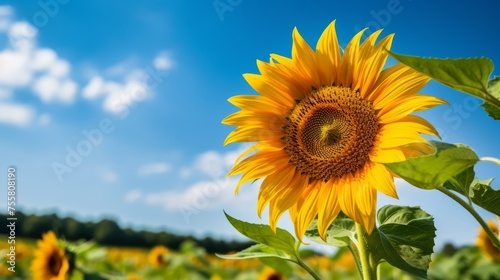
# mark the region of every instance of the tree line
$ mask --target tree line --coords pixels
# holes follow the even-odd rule
[[[81,222],[71,217],[60,218],[56,214],[38,215],[33,214],[27,215],[17,210],[16,215],[17,220],[15,224],[16,237],[20,237],[40,239],[43,233],[51,230],[55,232],[58,236],[70,241],[83,240],[91,240],[101,245],[150,248],[156,245],[163,245],[174,250],[178,250],[180,245],[186,241],[192,241],[197,245],[204,248],[208,253],[226,253],[232,251],[239,251],[248,247],[255,243],[251,242],[245,242],[218,240],[210,237],[206,237],[201,239],[188,235],[180,235],[167,232],[166,231],[156,232],[126,228],[121,228],[114,220],[108,219],[104,219],[98,222]],[[0,227],[0,234],[8,235],[10,230],[9,227]],[[1,213],[0,219],[7,222],[8,214]]]

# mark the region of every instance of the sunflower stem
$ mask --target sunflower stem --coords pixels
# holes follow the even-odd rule
[[[362,274],[362,269],[361,264],[359,258],[359,256],[356,250],[350,245],[348,246],[347,246],[349,250],[353,256],[355,263],[356,267],[360,274]],[[356,245],[357,246],[356,248],[360,246]]]
[[[474,208],[462,199],[449,190],[441,186],[440,186],[436,188],[436,189],[454,200],[467,210],[479,223],[482,227],[486,233],[487,235],[494,245],[496,247],[500,250],[500,240],[487,224],[481,217],[474,209]]]
[[[301,258],[297,256],[297,264],[301,266],[303,268],[316,280],[321,280],[321,277],[312,269],[304,262],[303,262]]]
[[[361,272],[363,280],[376,280],[377,278],[376,267],[374,263],[370,260],[370,256],[368,248],[368,244],[366,238],[364,230],[361,224],[357,223],[356,224],[357,233],[359,245],[358,250],[361,263]]]
[[[479,159],[482,161],[486,161],[495,163],[499,165],[500,165],[500,159],[495,158],[491,157],[483,157]]]

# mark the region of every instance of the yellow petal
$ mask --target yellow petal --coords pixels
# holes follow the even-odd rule
[[[332,180],[327,183],[320,183],[321,188],[318,200],[318,231],[322,239],[326,241],[326,231],[333,221],[338,215],[340,211],[340,207],[338,201],[338,189],[334,183],[337,180]]]
[[[307,81],[312,87],[319,88],[323,85],[322,84],[319,79],[317,71],[315,53],[307,43],[302,37],[295,27],[293,31],[292,59],[303,74]]]
[[[335,29],[335,19],[324,31],[318,41],[316,48],[316,58],[319,74],[320,80],[324,86],[331,86],[335,82],[337,75],[337,69],[340,63],[340,48],[337,37]]]
[[[252,111],[265,112],[272,112],[277,114],[281,114],[285,109],[282,104],[280,104],[269,98],[264,96],[256,95],[241,95],[237,96],[234,96],[228,99],[230,103],[244,110]]]
[[[375,189],[371,186],[367,184],[360,184],[355,191],[356,192],[355,197],[356,213],[357,221],[355,218],[354,220],[362,225],[367,233],[371,234],[375,225],[376,204],[377,200],[377,193]]]
[[[374,164],[374,165],[369,172],[367,176],[367,182],[378,191],[379,191],[389,196],[394,198],[398,198],[393,178],[387,168],[381,164]]]
[[[374,86],[372,91],[368,95],[368,99],[373,101],[374,107],[377,110],[384,108],[391,104],[395,100],[401,97],[414,95],[424,87],[429,81],[431,79],[402,64],[397,64],[382,71],[377,82]]]
[[[317,213],[317,207],[316,202],[318,198],[319,188],[313,183],[302,193],[301,197],[298,202],[296,218],[293,222],[294,222],[295,232],[297,237],[301,242],[305,232],[315,217]]]
[[[275,87],[280,90],[289,94],[293,99],[298,100],[302,99],[304,95],[310,92],[311,87],[312,86],[305,81],[301,79],[297,79],[297,76],[301,76],[298,70],[294,64],[290,59],[284,57],[280,57],[287,62],[283,64],[275,63],[266,63],[258,60],[258,66],[259,70],[262,74],[270,79]]]
[[[354,72],[357,66],[356,64],[359,62],[359,43],[362,36],[366,28],[356,34],[351,40],[348,44],[346,48],[343,56],[341,59],[340,65],[337,74],[337,85],[339,85],[347,87],[351,87],[353,80]]]
[[[269,220],[271,228],[275,231],[277,223],[282,214],[286,211],[291,207],[296,204],[302,193],[304,188],[307,187],[307,179],[298,172],[295,172],[294,176],[288,184],[288,187],[278,193],[270,203],[269,212]]]
[[[388,54],[386,50],[390,49],[394,35],[392,34],[384,38],[378,43],[376,47],[372,46],[379,33],[375,31],[363,44],[360,48],[361,52],[361,62],[356,77],[356,82],[353,87],[353,89],[359,89],[362,96],[367,96],[373,89],[387,60]]]
[[[254,74],[243,74],[244,77],[251,87],[262,95],[265,96],[286,107],[292,107],[295,102],[287,92],[283,92],[278,90],[274,86],[267,82],[267,78],[263,76]]]
[[[408,115],[413,112],[414,112],[430,108],[431,107],[448,103],[443,100],[433,96],[418,94],[399,99],[394,101],[386,107],[380,109],[378,113],[380,123],[385,124],[395,122]]]
[[[261,185],[259,192],[258,201],[257,212],[260,218],[263,211],[269,202],[286,189],[290,187],[289,184],[293,177],[295,172],[295,167],[291,166],[286,166],[283,170],[278,170],[274,173],[265,178]]]
[[[374,154],[370,156],[370,160],[373,162],[379,163],[383,163],[398,162],[406,160],[406,158],[404,154],[399,148],[395,149],[386,149],[378,148]]]

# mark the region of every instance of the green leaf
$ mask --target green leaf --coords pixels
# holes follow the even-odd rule
[[[491,60],[483,57],[479,58],[442,59],[436,58],[427,58],[403,55],[390,52],[391,56],[400,62],[428,76],[437,81],[457,90],[473,95],[485,101],[483,106],[492,118],[498,119],[500,108],[500,95],[498,90],[499,86],[497,77],[488,83],[488,80],[494,66]]]
[[[475,174],[472,167],[468,169],[451,179],[442,186],[446,188],[457,192],[467,197],[475,204],[490,212],[500,216],[500,190],[494,190],[490,185],[493,179],[486,180],[474,179]]]
[[[314,219],[304,235],[310,240],[320,244],[325,244],[338,247],[345,247],[349,246],[352,240],[356,240],[355,236],[356,232],[356,227],[355,222],[344,214],[345,213],[340,212],[336,219],[332,223],[327,230],[326,235],[326,242],[322,240],[319,234],[317,227],[317,219]]]
[[[481,105],[488,114],[491,117],[496,120],[500,120],[500,107],[495,107],[497,106],[492,105],[489,103],[486,102],[482,104]]]
[[[500,190],[496,190],[492,189],[490,185],[493,180],[493,178],[486,180],[475,179],[471,184],[469,191],[469,196],[475,204],[499,216],[500,216]]]
[[[418,207],[407,207],[388,205],[383,207],[378,211],[377,218],[380,225],[368,238],[368,244],[370,252],[375,258],[377,262],[383,260],[400,269],[416,276],[426,278],[427,272],[433,251],[435,233],[436,229],[434,226],[433,217]]]
[[[269,257],[282,259],[289,260],[294,260],[297,258],[293,255],[288,254],[282,250],[278,250],[269,246],[262,244],[257,244],[234,254],[216,254],[218,257],[226,259],[240,259],[261,258],[265,258]]]
[[[301,243],[295,239],[289,232],[283,229],[277,228],[276,233],[272,230],[270,226],[262,224],[254,224],[238,220],[232,217],[224,212],[229,222],[241,233],[247,237],[259,243],[261,243],[273,248],[283,251],[291,255],[298,255],[298,249]]]
[[[492,80],[488,81],[487,89],[489,93],[497,99],[500,99],[500,76],[495,76]],[[500,120],[500,107],[493,105],[489,103],[486,102],[482,104],[482,107],[486,110],[489,115],[490,116],[496,120]]]
[[[441,185],[469,167],[474,166],[479,159],[475,152],[468,146],[464,144],[451,144],[435,141],[430,141],[431,146],[435,148],[435,154],[411,158],[403,162],[387,163],[384,165],[402,178],[415,186],[424,189],[433,189]]]
[[[468,196],[470,186],[474,180],[475,176],[474,168],[472,167],[467,168],[467,169],[453,177],[443,184],[443,187],[457,192],[462,194],[463,195]]]

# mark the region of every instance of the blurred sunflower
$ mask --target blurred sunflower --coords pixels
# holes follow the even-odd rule
[[[500,250],[496,247],[495,246],[489,238],[483,228],[480,228],[478,234],[477,241],[476,239],[476,244],[481,250],[486,257],[487,258],[491,260],[500,262]],[[499,236],[499,229],[497,225],[494,221],[488,219],[487,223],[494,233],[495,233],[498,239]]]
[[[168,262],[164,260],[164,255],[165,255],[170,252],[169,251],[165,246],[159,245],[154,247],[153,247],[148,256],[149,265],[150,264],[156,267],[160,267],[167,266]]]
[[[41,280],[63,280],[68,279],[70,267],[69,261],[64,249],[59,244],[54,232],[50,231],[42,235],[42,240],[37,241],[38,248],[34,253],[35,258],[33,260],[30,268],[34,279]]]
[[[127,275],[127,279],[130,280],[142,280],[142,279],[138,274],[131,272],[133,273],[128,273]]]
[[[14,274],[15,273],[11,271],[10,272],[9,267],[8,267],[3,264],[1,264],[0,267],[0,275],[3,276],[10,276]]]
[[[344,270],[351,272],[355,272],[356,270],[356,265],[355,260],[353,256],[350,252],[346,250],[335,260],[334,265],[336,268]]]
[[[286,278],[285,276],[275,270],[270,267],[267,267],[267,265],[259,275],[257,279],[258,280],[285,280]]]
[[[355,35],[341,54],[333,21],[325,30],[317,43],[315,51],[306,43],[297,30],[293,30],[292,58],[271,54],[270,63],[256,61],[261,74],[245,74],[244,79],[261,95],[243,95],[230,98],[229,102],[242,109],[222,120],[224,124],[238,126],[226,138],[225,144],[236,142],[257,142],[239,157],[228,176],[244,173],[235,189],[236,194],[241,184],[263,178],[257,204],[258,216],[269,204],[269,223],[274,230],[278,220],[283,213],[288,210],[295,227],[296,237],[301,238],[312,220],[317,216],[319,233],[324,239],[326,229],[341,211],[363,226],[368,233],[372,232],[375,222],[377,191],[397,198],[393,175],[382,163],[404,161],[409,155],[407,145],[427,142],[420,134],[439,135],[436,130],[426,119],[409,114],[446,103],[438,98],[417,93],[430,79],[404,65],[398,64],[383,70],[393,38],[392,34],[375,43],[382,30],[375,31],[360,45],[364,30]]]

